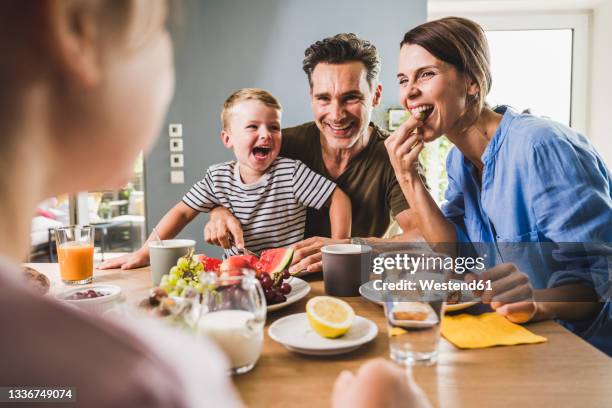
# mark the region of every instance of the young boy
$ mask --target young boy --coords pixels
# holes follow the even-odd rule
[[[221,140],[226,148],[233,150],[236,160],[211,166],[203,179],[195,184],[187,193],[161,220],[156,227],[162,240],[173,238],[192,220],[201,212],[208,212],[217,206],[227,207],[242,224],[245,248],[256,253],[268,248],[287,247],[303,239],[307,207],[320,208],[324,205],[329,205],[332,238],[349,238],[351,230],[351,204],[349,198],[333,182],[314,172],[300,161],[278,157],[281,144],[281,106],[274,96],[262,89],[244,88],[235,92],[225,101],[221,115],[222,125]],[[101,269],[120,267],[126,269],[147,265],[149,261],[147,243],[156,238],[152,235],[139,251],[109,261],[100,266]],[[226,255],[238,254],[241,248],[233,247],[225,250]]]

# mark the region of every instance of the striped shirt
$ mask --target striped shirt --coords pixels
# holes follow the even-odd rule
[[[336,187],[335,183],[313,171],[300,161],[281,157],[277,157],[265,174],[254,184],[243,184],[236,161],[227,162],[211,166],[207,171],[204,178],[196,183],[182,199],[185,204],[197,211],[208,212],[219,205],[228,208],[240,222],[243,230],[245,247],[256,252],[270,248],[287,247],[303,239],[307,207],[319,209],[326,203]],[[227,256],[239,254],[238,248],[234,247],[225,250]]]

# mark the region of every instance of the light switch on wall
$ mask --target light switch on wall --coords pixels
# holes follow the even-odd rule
[[[183,150],[183,139],[181,138],[171,138],[169,141],[169,150],[172,152],[182,152]]]
[[[184,182],[184,172],[181,170],[174,170],[170,172],[170,180],[171,184],[183,184]]]
[[[183,167],[184,165],[184,158],[183,154],[177,153],[170,155],[170,167]]]
[[[181,137],[182,135],[182,124],[178,123],[173,123],[169,124],[169,136],[172,137]]]

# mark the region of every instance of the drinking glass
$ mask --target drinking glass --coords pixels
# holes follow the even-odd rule
[[[445,292],[430,290],[420,282],[430,281],[439,283],[448,280],[448,270],[444,269],[442,262],[437,263],[433,261],[428,263],[424,262],[411,270],[400,269],[395,267],[385,271],[384,282],[393,283],[403,283],[412,282],[411,289],[387,291],[381,295],[384,300],[384,309],[387,325],[391,359],[402,365],[428,365],[435,364],[437,360],[441,326],[446,296]],[[399,252],[400,256],[420,257],[424,260],[444,257],[443,255],[432,253]],[[396,257],[398,252],[381,254],[382,257]]]
[[[263,290],[253,270],[246,268],[225,269],[219,277],[213,273],[207,273],[204,277],[203,281],[205,288],[202,299],[202,308],[198,328],[199,332],[208,335],[226,354],[230,361],[232,374],[242,374],[251,370],[255,365],[261,353],[263,342],[263,332],[266,316],[266,303]]]
[[[93,278],[94,244],[94,227],[88,225],[84,226],[73,225],[69,226],[56,228],[56,237],[57,251],[61,280],[67,284],[74,284],[79,285],[91,283]]]
[[[387,324],[390,354],[391,359],[402,365],[431,365],[437,362],[440,333],[440,327],[443,315],[443,298],[437,301],[431,300],[427,302],[385,302],[384,308]],[[422,320],[415,320],[403,318],[401,313],[415,313],[415,311],[428,315]]]

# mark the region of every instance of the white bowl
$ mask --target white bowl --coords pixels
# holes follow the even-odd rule
[[[68,289],[56,295],[57,299],[70,305],[90,312],[103,313],[113,308],[116,302],[119,298],[121,294],[121,289],[119,286],[108,284],[92,284]],[[67,298],[78,292],[85,292],[89,290],[93,290],[105,294],[101,297],[72,300]]]

